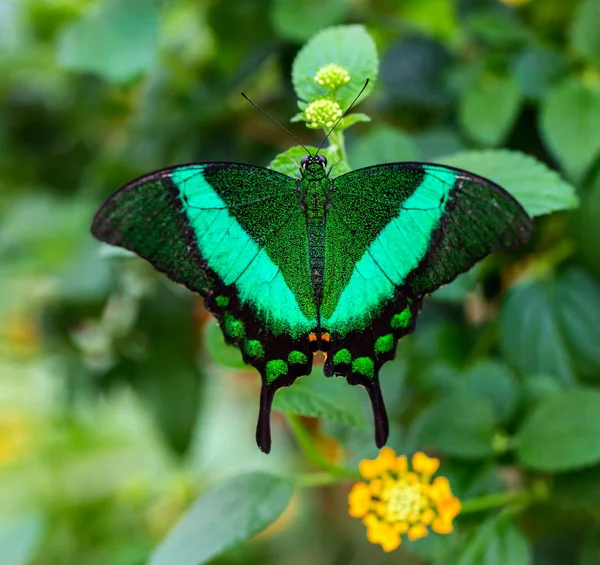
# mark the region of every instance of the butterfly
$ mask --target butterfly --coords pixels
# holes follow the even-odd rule
[[[187,164],[160,170],[134,180],[110,196],[94,217],[91,232],[100,241],[133,251],[176,282],[203,296],[207,308],[217,318],[227,343],[238,346],[245,362],[259,370],[262,382],[256,438],[259,448],[267,454],[271,449],[270,412],[276,390],[311,372],[314,352],[325,352],[324,375],[344,376],[351,385],[362,385],[368,392],[373,408],[376,445],[384,446],[388,435],[388,420],[378,378],[381,365],[394,358],[397,341],[414,330],[424,296],[456,278],[489,253],[526,244],[532,231],[532,221],[519,203],[501,187],[472,173],[442,165],[413,162],[388,163],[363,168],[332,178],[325,157],[316,153],[301,158],[298,179],[264,167],[232,162],[210,162]]]

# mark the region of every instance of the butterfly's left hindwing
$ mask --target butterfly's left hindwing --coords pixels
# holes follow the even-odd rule
[[[451,281],[489,253],[526,243],[532,230],[531,220],[515,199],[490,181],[463,171],[438,165],[415,163],[394,163],[359,169],[335,178],[327,216],[327,231],[321,325],[330,335],[330,345],[324,373],[343,375],[353,384],[363,384],[369,392],[375,414],[377,444],[382,446],[387,436],[387,421],[378,383],[378,372],[384,362],[394,357],[397,340],[414,329],[423,296]]]
[[[167,169],[143,177],[129,184],[109,198],[94,218],[91,233],[100,240],[132,250],[175,281],[204,296],[206,305],[218,319],[227,342],[239,347],[245,361],[258,369],[263,380],[257,440],[262,450],[268,451],[270,447],[269,415],[272,399],[277,388],[291,384],[296,377],[310,373],[313,355],[308,337],[316,325],[315,305],[311,299],[306,230],[306,224],[298,203],[296,180],[268,169],[235,163],[199,163]]]

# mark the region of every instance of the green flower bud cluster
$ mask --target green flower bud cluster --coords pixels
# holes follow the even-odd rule
[[[328,128],[332,127],[335,123],[342,115],[342,110],[337,102],[334,101],[327,98],[321,98],[310,103],[306,108],[304,112],[308,127],[316,129],[327,127]]]
[[[316,73],[313,79],[319,85],[326,88],[331,91],[334,92],[342,86],[346,85],[351,79],[349,72],[342,66],[335,64],[328,64],[319,69]]]

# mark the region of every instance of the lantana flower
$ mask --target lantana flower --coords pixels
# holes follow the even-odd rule
[[[382,449],[375,460],[362,460],[359,466],[360,473],[369,482],[359,482],[354,485],[349,495],[349,513],[352,517],[361,518],[367,529],[367,538],[371,543],[380,545],[387,552],[397,549],[405,533],[410,540],[415,540],[428,534],[429,528],[439,534],[447,534],[453,530],[452,520],[459,514],[461,507],[460,501],[453,495],[447,478],[439,476],[432,480],[439,467],[439,460],[418,452],[413,455],[410,467],[406,455],[397,456],[393,449],[387,447]]]

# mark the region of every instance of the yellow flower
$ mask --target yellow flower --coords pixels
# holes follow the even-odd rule
[[[11,411],[0,415],[0,468],[7,466],[18,461],[24,457],[30,449],[33,439],[33,426],[30,420],[20,413]]]
[[[349,513],[352,517],[361,518],[367,529],[367,538],[371,543],[380,545],[387,552],[397,549],[401,543],[401,536],[405,534],[412,541],[428,535],[428,528],[439,534],[447,534],[453,530],[452,521],[459,513],[461,508],[460,501],[452,494],[448,480],[444,477],[436,477],[432,482],[432,477],[439,469],[439,460],[418,452],[412,456],[410,468],[406,456],[397,456],[393,450],[386,447],[381,450],[377,458],[373,460],[363,460],[359,465],[359,470],[362,476],[370,482],[356,482],[349,494]]]
[[[337,120],[342,116],[342,110],[337,102],[324,98],[313,101],[307,106],[304,112],[309,127],[314,128],[332,127]]]
[[[315,82],[331,91],[334,91],[351,81],[350,73],[342,66],[335,64],[327,64],[318,70],[314,77]]]

